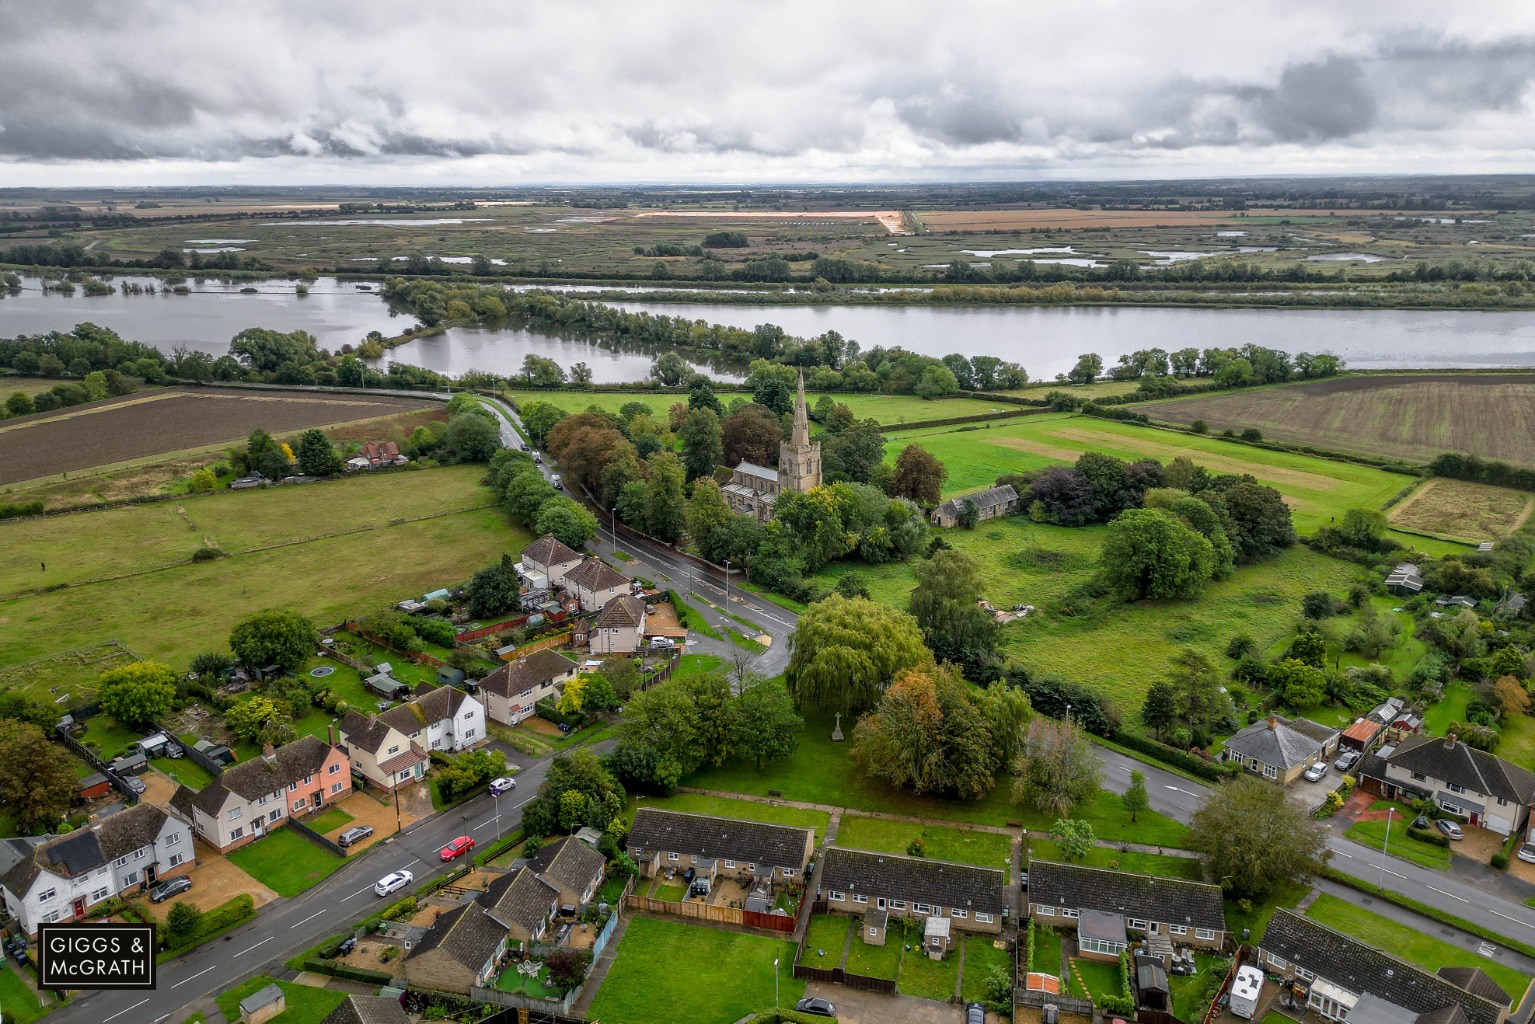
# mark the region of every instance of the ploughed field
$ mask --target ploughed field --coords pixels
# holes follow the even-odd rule
[[[0,484],[10,484],[94,467],[112,465],[167,453],[215,446],[240,440],[259,427],[276,434],[318,426],[388,416],[403,412],[434,408],[438,403],[386,396],[304,394],[171,388],[0,422]]]
[[[1333,450],[1427,462],[1446,450],[1535,467],[1535,374],[1523,373],[1356,376],[1144,404],[1135,408],[1156,420],[1187,425],[1200,418],[1213,430],[1256,428],[1268,439]]]

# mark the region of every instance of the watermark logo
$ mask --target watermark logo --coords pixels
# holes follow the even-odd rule
[[[38,987],[45,989],[89,989],[122,990],[154,989],[156,983],[155,942],[154,925],[127,923],[72,923],[68,924],[40,924],[38,936]]]

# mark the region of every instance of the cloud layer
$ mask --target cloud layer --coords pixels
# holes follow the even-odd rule
[[[1535,6],[1513,2],[1457,5],[1406,0],[1385,4],[1192,0],[1172,5],[1096,0],[1054,6],[986,2],[700,3],[567,2],[511,4],[370,2],[203,4],[66,0],[47,7],[0,0],[0,184],[240,182],[481,183],[616,181],[792,181],[1134,177],[1238,173],[1528,171],[1535,153]]]

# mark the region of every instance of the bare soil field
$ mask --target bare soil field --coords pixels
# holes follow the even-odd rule
[[[876,220],[893,234],[902,232],[903,214],[898,210],[875,211],[753,211],[711,210],[676,211],[645,211],[634,216],[645,218],[704,218],[748,220],[788,221],[798,224],[809,224],[851,220],[859,221]]]
[[[1273,209],[1251,208],[1244,211],[1210,210],[1084,210],[1072,208],[1033,208],[1027,209],[920,211],[918,215],[925,226],[934,231],[1018,230],[1032,228],[1081,228],[1144,227],[1182,225],[1241,225],[1262,218],[1279,218],[1293,221],[1304,218],[1340,218],[1339,211],[1320,209]],[[1413,216],[1408,212],[1401,212],[1401,216]]]
[[[1147,404],[1135,407],[1155,420],[1186,424],[1202,418],[1213,431],[1254,427],[1267,438],[1335,450],[1428,462],[1442,452],[1451,451],[1535,467],[1535,373],[1491,374],[1433,374],[1348,377]]]
[[[1515,490],[1444,478],[1434,478],[1427,481],[1406,499],[1391,509],[1387,517],[1393,525],[1455,539],[1478,542],[1511,534],[1526,521],[1535,505],[1535,495]]]
[[[0,484],[10,484],[167,453],[229,443],[245,438],[258,426],[276,434],[317,426],[433,409],[436,403],[396,397],[169,389],[75,407],[58,413],[26,417],[0,424]]]

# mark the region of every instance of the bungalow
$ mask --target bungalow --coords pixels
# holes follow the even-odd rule
[[[834,847],[825,850],[818,870],[818,892],[832,910],[861,915],[871,908],[900,917],[914,917],[924,922],[924,939],[939,938],[946,949],[949,943],[947,926],[969,931],[999,933],[1009,904],[1003,870],[934,860]],[[933,927],[933,935],[925,929],[931,921],[943,922]]]
[[[563,585],[567,574],[581,564],[583,556],[551,535],[545,535],[527,546],[521,554],[520,561],[524,568],[524,576],[538,575],[544,578],[546,585],[535,589],[556,589]]]
[[[566,837],[541,848],[529,861],[527,866],[543,881],[557,889],[559,903],[582,909],[588,904],[603,881],[606,859],[593,848],[573,837]]]
[[[490,719],[506,725],[514,725],[534,714],[537,701],[545,697],[558,697],[564,684],[575,678],[578,671],[577,664],[549,649],[543,649],[503,665],[479,682],[478,689]]]
[[[0,848],[0,893],[6,911],[27,934],[35,934],[38,925],[83,917],[93,906],[136,887],[145,888],[170,877],[185,874],[195,865],[192,828],[177,814],[158,806],[142,803],[116,812],[85,828],[56,837],[5,840]]]
[[[411,985],[466,996],[472,987],[483,986],[495,974],[496,964],[507,948],[508,930],[486,907],[477,902],[471,902],[443,913],[408,954],[403,965]]]
[[[537,942],[543,938],[549,921],[559,909],[560,891],[557,886],[539,877],[533,869],[525,866],[490,883],[479,900],[488,914],[502,925],[509,938],[525,943]]]
[[[370,995],[350,994],[335,1008],[320,1024],[409,1024],[409,1018],[398,998]]]
[[[222,853],[258,838],[289,816],[301,817],[351,794],[350,760],[343,750],[313,736],[304,736],[275,750],[269,743],[261,756],[228,768],[203,789],[188,799],[179,786],[171,805],[191,807],[192,822],[197,834]]]
[[[976,507],[979,522],[1016,513],[1021,509],[1021,499],[1012,485],[1002,485],[950,499],[937,507],[932,514],[933,525],[946,528],[958,526],[964,505],[968,502]]]
[[[564,576],[564,588],[570,597],[579,601],[583,611],[589,613],[598,612],[616,597],[629,593],[631,589],[631,580],[615,570],[596,557],[587,559]]]
[[[1313,763],[1329,760],[1336,751],[1341,738],[1338,731],[1303,718],[1285,719],[1277,715],[1271,715],[1266,719],[1253,724],[1236,733],[1225,743],[1221,759],[1245,767],[1248,771],[1265,779],[1284,785],[1294,781]]]
[[[1523,829],[1535,797],[1535,774],[1503,759],[1460,742],[1453,733],[1443,739],[1419,735],[1407,735],[1394,748],[1365,758],[1356,770],[1363,788],[1391,799],[1430,799],[1441,809],[1466,818],[1470,824],[1507,836]]]
[[[1028,894],[1029,912],[1037,923],[1076,929],[1083,958],[1113,961],[1131,944],[1130,932],[1141,933],[1165,949],[1174,943],[1217,949],[1224,947],[1226,928],[1220,886],[1121,871],[1035,860],[1030,867]]]
[[[1390,592],[1399,596],[1412,596],[1421,592],[1425,584],[1418,567],[1415,563],[1404,562],[1396,565],[1391,572],[1387,574],[1383,582]]]
[[[1503,1024],[1509,1006],[1458,986],[1446,979],[1319,924],[1287,909],[1277,910],[1258,945],[1262,966],[1293,984],[1293,996],[1323,1018],[1338,1021],[1402,1024]]]
[[[640,650],[643,644],[646,621],[646,611],[644,601],[626,593],[609,601],[597,617],[588,634],[590,651],[594,654],[631,654]]]
[[[684,870],[690,867],[712,878],[719,873],[737,877],[758,877],[781,881],[802,877],[814,850],[814,829],[722,818],[646,807],[638,810],[627,839],[627,850],[647,878],[664,869]]]

